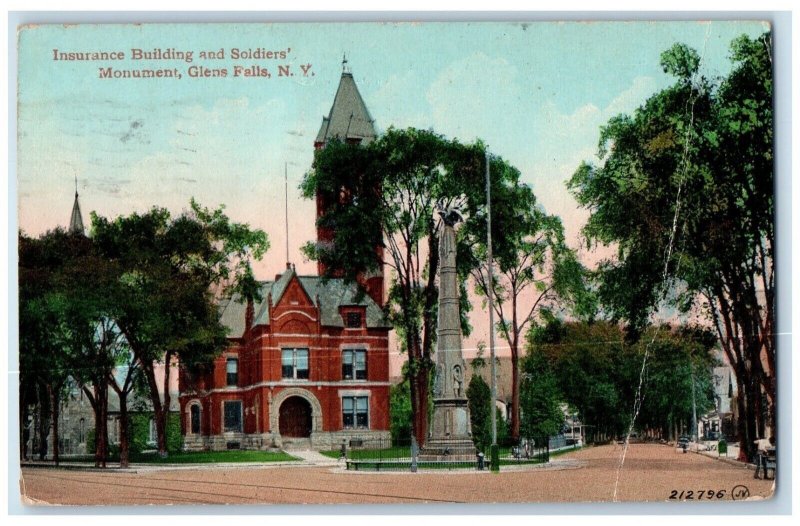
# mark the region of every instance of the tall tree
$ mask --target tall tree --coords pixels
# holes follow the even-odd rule
[[[713,368],[715,364],[713,350],[717,343],[715,334],[707,329],[685,326],[677,327],[663,326],[648,328],[643,338],[634,345],[634,353],[630,355],[632,368],[640,365],[645,348],[649,347],[650,357],[643,388],[643,401],[638,421],[639,428],[655,431],[662,438],[675,440],[682,424],[691,432],[694,417],[704,415],[715,406],[713,392]]]
[[[492,236],[494,240],[493,257],[496,266],[493,270],[493,284],[489,283],[488,269],[486,265],[486,222],[472,222],[466,232],[472,242],[473,250],[465,256],[473,259],[472,274],[478,295],[485,297],[491,290],[499,334],[508,344],[511,356],[512,382],[512,399],[510,417],[511,440],[518,441],[520,437],[520,362],[523,340],[529,324],[545,311],[558,310],[568,306],[577,316],[590,316],[592,312],[591,297],[584,285],[585,270],[572,250],[565,243],[562,223],[558,217],[547,214],[539,204],[530,187],[520,182],[520,172],[498,157],[493,157],[490,164],[492,172]]]
[[[441,222],[436,211],[437,207],[461,206],[465,209],[467,217],[476,220],[470,212],[479,208],[483,177],[483,149],[481,145],[464,145],[444,138],[430,131],[390,129],[386,134],[364,147],[333,141],[317,153],[312,170],[306,175],[301,185],[305,198],[321,197],[329,206],[317,224],[334,232],[330,243],[310,243],[304,248],[310,257],[325,264],[329,276],[340,275],[353,281],[358,275],[378,271],[385,265],[392,273],[386,310],[400,338],[402,349],[407,352],[414,434],[419,444],[424,444],[427,434],[430,379],[433,368],[432,354],[436,335],[438,245]],[[459,254],[467,252],[468,248],[461,236]],[[458,258],[461,274],[465,275],[463,258]],[[466,299],[466,289],[462,286],[462,297]],[[376,247],[383,248],[383,259]]]
[[[191,201],[191,211],[173,219],[165,209],[155,208],[144,214],[135,214],[110,220],[92,214],[93,239],[103,257],[119,266],[118,290],[114,321],[122,333],[147,383],[153,410],[159,451],[162,456],[167,456],[167,417],[171,401],[170,384],[173,366],[177,361],[186,366],[205,363],[224,349],[227,344],[224,327],[220,324],[212,290],[215,286],[229,294],[235,289],[252,298],[257,290],[250,266],[250,258],[260,259],[269,246],[265,233],[230,221],[221,209],[210,211]],[[163,384],[159,386],[155,366],[158,362],[164,364]]]
[[[91,239],[80,236],[87,251],[63,269],[59,297],[62,315],[58,332],[63,338],[62,347],[69,361],[71,377],[85,393],[93,409],[95,418],[95,465],[105,467],[109,456],[108,425],[108,408],[109,380],[121,355],[126,354],[127,344],[113,319],[116,307],[118,268],[116,264],[99,256]]]
[[[713,407],[712,377],[716,339],[710,330],[692,326],[647,326],[643,328],[643,337],[635,342],[628,341],[621,325],[602,321],[592,322],[564,322],[556,318],[549,318],[546,324],[536,324],[528,334],[529,350],[523,361],[523,369],[532,379],[545,378],[533,392],[543,401],[557,397],[545,377],[552,373],[558,391],[564,401],[577,410],[583,423],[588,425],[589,441],[602,441],[610,439],[628,430],[642,364],[642,358],[646,350],[650,355],[642,387],[642,403],[636,423],[638,429],[651,431],[660,438],[674,438],[675,430],[683,426],[690,429],[693,416],[693,403],[699,417]],[[523,412],[528,412],[523,395]],[[551,393],[547,398],[537,393]],[[548,407],[545,403],[539,402],[539,407]],[[547,420],[539,416],[534,421]]]
[[[752,39],[743,35],[731,44],[733,69],[718,85],[700,75],[700,57],[694,50],[679,44],[662,54],[661,67],[677,79],[674,85],[653,95],[631,115],[619,115],[601,129],[599,154],[602,165],[582,164],[568,184],[580,204],[592,212],[584,231],[589,242],[617,246],[617,259],[602,262],[601,300],[616,318],[628,320],[633,328],[642,328],[651,314],[668,300],[685,311],[700,306],[716,328],[726,356],[736,374],[738,390],[739,438],[742,451],[753,457],[753,440],[769,426],[774,434],[775,418],[763,419],[764,412],[774,416],[775,398],[773,136],[771,34]],[[770,411],[762,411],[762,392],[766,394]]]
[[[636,374],[629,365],[631,350],[624,340],[623,333],[617,325],[604,322],[588,323],[566,322],[554,317],[547,317],[545,322],[532,326],[528,334],[529,353],[543,356],[556,378],[558,389],[563,395],[564,401],[577,410],[583,423],[588,425],[589,440],[601,442],[618,435],[629,421],[630,410]]]
[[[109,385],[118,396],[120,413],[119,423],[120,427],[120,450],[119,455],[120,467],[129,467],[132,435],[131,437],[132,425],[128,405],[130,395],[134,393],[141,370],[138,359],[129,349],[126,342],[117,357],[115,370],[108,377]]]
[[[46,438],[52,422],[52,455],[55,462],[59,462],[59,411],[62,397],[72,368],[65,340],[68,334],[64,323],[65,311],[62,296],[69,283],[65,279],[66,269],[78,266],[81,259],[91,248],[86,238],[57,229],[34,239],[23,234],[19,235],[20,369],[20,380],[21,398],[31,400],[31,394],[36,394],[39,408],[39,455],[42,460],[47,450]],[[20,430],[27,429],[27,422],[21,421]],[[26,411],[19,416],[25,418]]]

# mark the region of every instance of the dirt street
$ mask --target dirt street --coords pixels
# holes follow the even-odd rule
[[[621,445],[589,448],[557,457],[547,467],[520,469],[508,468],[497,474],[470,471],[413,473],[357,473],[324,466],[225,467],[199,467],[195,469],[149,469],[134,473],[110,470],[106,472],[23,467],[21,490],[30,499],[27,503],[82,505],[114,504],[123,505],[152,504],[242,504],[361,503],[576,502],[612,500]],[[743,496],[738,485],[746,486],[750,496],[769,497],[772,492],[772,481],[753,480],[753,471],[696,454],[682,454],[667,446],[643,444],[630,445],[620,480],[618,496],[619,501],[669,501],[671,495],[677,500],[729,500]]]

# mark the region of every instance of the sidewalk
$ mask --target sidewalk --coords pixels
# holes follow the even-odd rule
[[[739,461],[739,447],[738,443],[728,443],[727,449],[727,453],[721,454],[716,450],[712,450],[706,449],[712,445],[717,445],[718,441],[707,441],[698,443],[689,443],[689,451],[698,454],[719,460],[728,464],[743,467],[749,469],[755,469],[754,464]]]
[[[317,466],[337,466],[341,464],[340,460],[323,455],[317,451],[307,450],[291,450],[286,453],[301,459],[303,464],[309,464]],[[292,465],[298,465],[298,463],[292,463]]]
[[[96,468],[93,462],[63,462],[56,466],[51,462],[43,461],[28,461],[21,463],[21,467],[29,467],[47,469],[56,469],[75,470],[93,472],[107,472],[111,471],[125,473],[142,473],[163,470],[197,470],[223,468],[232,469],[243,469],[283,467],[301,467],[324,466],[334,467],[340,465],[339,461],[321,454],[315,451],[305,450],[298,451],[287,451],[288,454],[300,460],[294,461],[254,462],[186,463],[138,463],[132,462],[128,468],[120,468],[118,463],[108,462],[106,468]]]

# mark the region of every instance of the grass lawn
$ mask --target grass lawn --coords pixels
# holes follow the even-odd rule
[[[162,458],[156,453],[138,455],[130,460],[133,463],[176,464],[212,463],[259,462],[293,461],[300,460],[282,451],[276,452],[241,450],[220,451],[180,452],[171,454],[166,458]]]

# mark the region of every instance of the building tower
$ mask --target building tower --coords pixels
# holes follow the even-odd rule
[[[77,177],[75,183],[75,193],[74,202],[68,229],[69,233],[75,233],[84,234],[85,232],[82,216],[79,203],[79,197],[77,185]]]
[[[338,88],[328,116],[323,116],[322,123],[314,143],[315,150],[321,150],[331,139],[354,144],[370,144],[377,136],[374,122],[358,89],[345,57],[343,61],[343,69]],[[367,275],[360,275],[357,279],[371,297],[378,305],[383,306],[384,284],[382,264],[378,270]],[[323,244],[333,242],[333,232],[329,229],[317,226],[317,243]],[[329,205],[319,193],[316,198],[317,220],[323,215]],[[383,246],[376,246],[375,251],[379,260],[383,261]],[[327,269],[323,263],[318,262],[318,274],[323,275]]]

